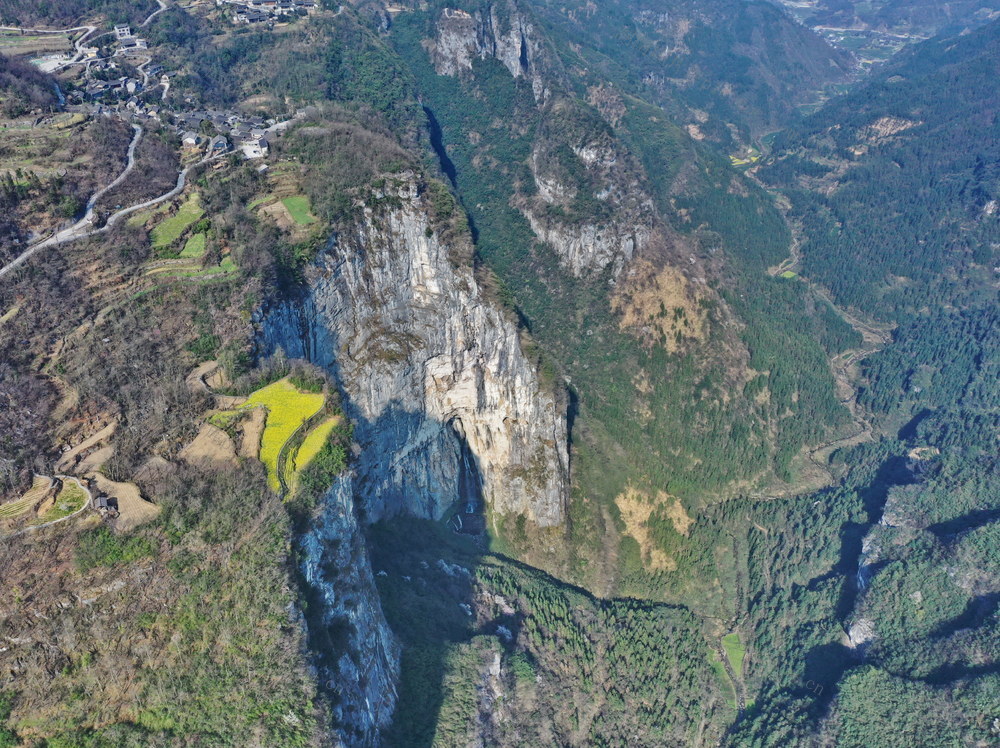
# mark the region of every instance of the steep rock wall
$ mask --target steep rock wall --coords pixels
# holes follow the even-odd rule
[[[270,310],[263,325],[265,348],[283,348],[289,356],[305,358],[332,371],[345,394],[345,408],[356,422],[355,437],[362,450],[355,465],[357,494],[364,513],[371,521],[400,512],[436,519],[474,486],[494,515],[520,514],[542,527],[564,522],[569,473],[565,408],[561,394],[542,386],[533,365],[523,354],[516,325],[483,297],[470,268],[455,256],[456,244],[446,244],[431,225],[417,182],[403,179],[389,194],[377,194],[351,229],[333,240],[309,274],[307,296]]]
[[[299,563],[309,605],[307,627],[321,684],[332,696],[334,728],[341,743],[346,746],[377,746],[379,732],[390,725],[395,705],[400,663],[400,647],[384,618],[375,585],[369,558],[357,522],[354,504],[352,478],[345,476],[337,480],[324,497],[319,515],[308,532],[299,538]]]
[[[627,265],[649,243],[656,221],[653,203],[638,180],[640,169],[595,112],[562,99],[547,108],[532,152],[531,169],[537,192],[533,197],[519,199],[518,207],[528,220],[535,235],[554,249],[564,267],[577,277],[610,269],[612,279],[616,279]],[[570,152],[578,164],[578,169],[567,168],[565,161]]]
[[[530,19],[518,9],[514,3],[508,1],[491,5],[486,9],[473,14],[457,9],[444,8],[437,24],[437,34],[430,49],[432,61],[438,74],[456,76],[472,70],[473,59],[495,58],[503,64],[514,78],[525,77],[530,80],[536,102],[542,103],[548,100],[550,92],[542,70],[545,66],[542,43]]]

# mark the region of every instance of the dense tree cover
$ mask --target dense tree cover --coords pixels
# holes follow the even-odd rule
[[[371,531],[372,558],[387,618],[404,645],[400,704],[388,744],[412,747],[429,745],[458,746],[477,739],[496,746],[568,744],[603,746],[684,746],[717,734],[728,713],[719,681],[709,665],[708,647],[696,618],[685,609],[630,600],[600,600],[502,557],[481,554],[472,541],[424,521],[397,519],[375,525]]]
[[[33,110],[52,111],[57,105],[54,79],[39,70],[28,62],[0,53],[0,112],[6,117],[17,117]]]
[[[774,745],[825,740],[841,745],[986,744],[996,741],[998,604],[997,569],[1000,474],[996,447],[1000,337],[996,292],[988,285],[998,233],[995,211],[997,95],[994,68],[1000,27],[995,24],[959,38],[930,41],[903,55],[867,84],[775,138],[777,159],[762,171],[765,178],[783,187],[792,198],[792,214],[804,231],[802,272],[830,287],[838,301],[899,322],[885,348],[861,362],[862,383],[856,400],[886,437],[881,442],[835,456],[849,468],[840,486],[801,500],[817,526],[803,533],[787,518],[785,540],[806,537],[812,540],[811,576],[795,579],[803,560],[778,554],[752,559],[768,536],[750,531],[748,578],[753,648],[748,676],[758,689],[757,704],[733,727],[733,745]],[[771,527],[758,507],[746,516],[763,530]]]
[[[793,201],[792,217],[801,223],[807,239],[802,244],[803,273],[829,287],[839,300],[877,316],[902,321],[929,303],[982,303],[1000,245],[1000,211],[997,207],[1000,164],[995,157],[1000,141],[1000,88],[994,66],[1000,50],[1000,24],[995,22],[956,40],[940,39],[919,45],[879,72],[873,80],[775,138],[776,159],[761,174],[767,180],[786,189]]]

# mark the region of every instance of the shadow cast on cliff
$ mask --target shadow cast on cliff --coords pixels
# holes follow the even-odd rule
[[[334,726],[346,746],[431,746],[438,728],[448,662],[454,646],[476,635],[472,623],[472,580],[486,540],[483,534],[471,534],[484,527],[481,468],[464,435],[464,426],[458,416],[442,421],[392,399],[370,420],[347,394],[335,351],[341,350],[335,335],[319,343],[309,321],[308,300],[300,299],[283,304],[274,316],[264,319],[264,332],[257,356],[266,357],[282,349],[291,359],[304,359],[325,369],[336,383],[345,413],[353,422],[355,442],[362,448],[352,465],[350,512],[354,522],[341,522],[321,514],[314,522],[342,528],[354,537],[323,537],[315,571],[335,594],[323,596],[315,586],[303,585],[309,640],[320,675],[320,689],[333,708]],[[377,659],[372,652],[358,651],[369,645],[344,615],[345,598],[348,618],[369,622],[383,617],[402,646],[395,694],[378,694],[396,702],[391,721],[383,720],[376,731],[368,729],[390,710],[371,707],[371,685],[379,675],[366,671]],[[329,676],[339,666],[357,673],[357,685],[347,687]],[[300,527],[299,548],[322,533],[312,528]],[[326,506],[325,512],[345,511],[346,502]],[[362,611],[361,606],[378,606],[378,610]],[[324,605],[331,609],[321,613],[316,609]],[[354,547],[347,555],[339,550]]]

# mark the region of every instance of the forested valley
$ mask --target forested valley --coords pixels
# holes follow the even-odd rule
[[[47,236],[92,214],[88,235],[40,250],[0,283],[0,748],[167,746],[984,746],[1000,742],[1000,75],[1000,20],[985,22],[984,2],[957,4],[949,20],[918,3],[825,3],[819,17],[943,30],[869,69],[771,2],[716,0],[332,2],[251,24],[226,3],[176,4],[83,1],[0,3],[3,25],[56,27],[138,25],[160,73],[115,111],[160,110],[156,119],[66,107],[85,87],[72,65],[46,74],[23,54],[0,55],[0,264]],[[249,158],[225,138],[226,114],[269,148]],[[73,482],[93,493],[94,509],[58,503]],[[135,164],[93,207],[87,198]],[[116,498],[121,514],[97,509],[97,496]]]

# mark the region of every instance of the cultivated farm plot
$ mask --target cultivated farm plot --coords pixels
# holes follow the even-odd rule
[[[206,280],[227,275],[236,271],[237,266],[229,256],[224,257],[218,266],[202,267],[198,258],[182,257],[177,260],[169,260],[150,263],[147,267],[145,275],[168,280],[181,280],[185,279],[198,280]]]
[[[210,422],[222,428],[244,412],[263,407],[267,413],[263,433],[260,438],[260,448],[258,457],[267,470],[269,484],[274,491],[281,491],[282,484],[279,474],[279,459],[286,444],[307,421],[319,413],[324,406],[326,399],[323,393],[300,392],[286,377],[268,385],[250,395],[239,410],[216,413],[210,418]],[[309,450],[317,453],[322,446],[322,440],[318,446],[311,440]],[[289,475],[286,470],[281,477]]]
[[[134,483],[112,481],[99,472],[88,476],[93,479],[98,491],[114,497],[118,500],[119,516],[115,523],[116,530],[122,532],[131,530],[138,526],[154,519],[159,515],[161,508],[143,498],[139,489]]]
[[[340,416],[331,416],[318,424],[305,436],[293,459],[288,460],[285,467],[285,481],[290,491],[294,491],[295,483],[298,475],[317,457],[329,438],[331,433],[340,420]]]
[[[22,34],[16,31],[5,30],[0,32],[0,52],[11,56],[20,55],[32,55],[72,51],[72,45],[68,35],[59,33],[43,34]]]
[[[166,218],[154,227],[150,235],[154,249],[164,249],[180,238],[184,231],[204,215],[204,211],[200,204],[200,196],[194,192],[181,206],[175,214]]]
[[[311,211],[311,205],[308,197],[303,195],[296,195],[281,199],[282,203],[297,226],[302,227],[310,225],[316,222],[316,218]]]
[[[37,503],[42,500],[52,487],[52,479],[44,476],[35,476],[31,487],[20,499],[0,505],[0,520],[15,518],[27,512]]]
[[[205,254],[206,248],[206,234],[203,232],[199,232],[190,236],[179,256],[183,258],[200,258]]]
[[[50,507],[40,514],[35,524],[43,524],[64,518],[82,509],[88,499],[87,493],[77,479],[71,478],[65,478],[61,490]]]

